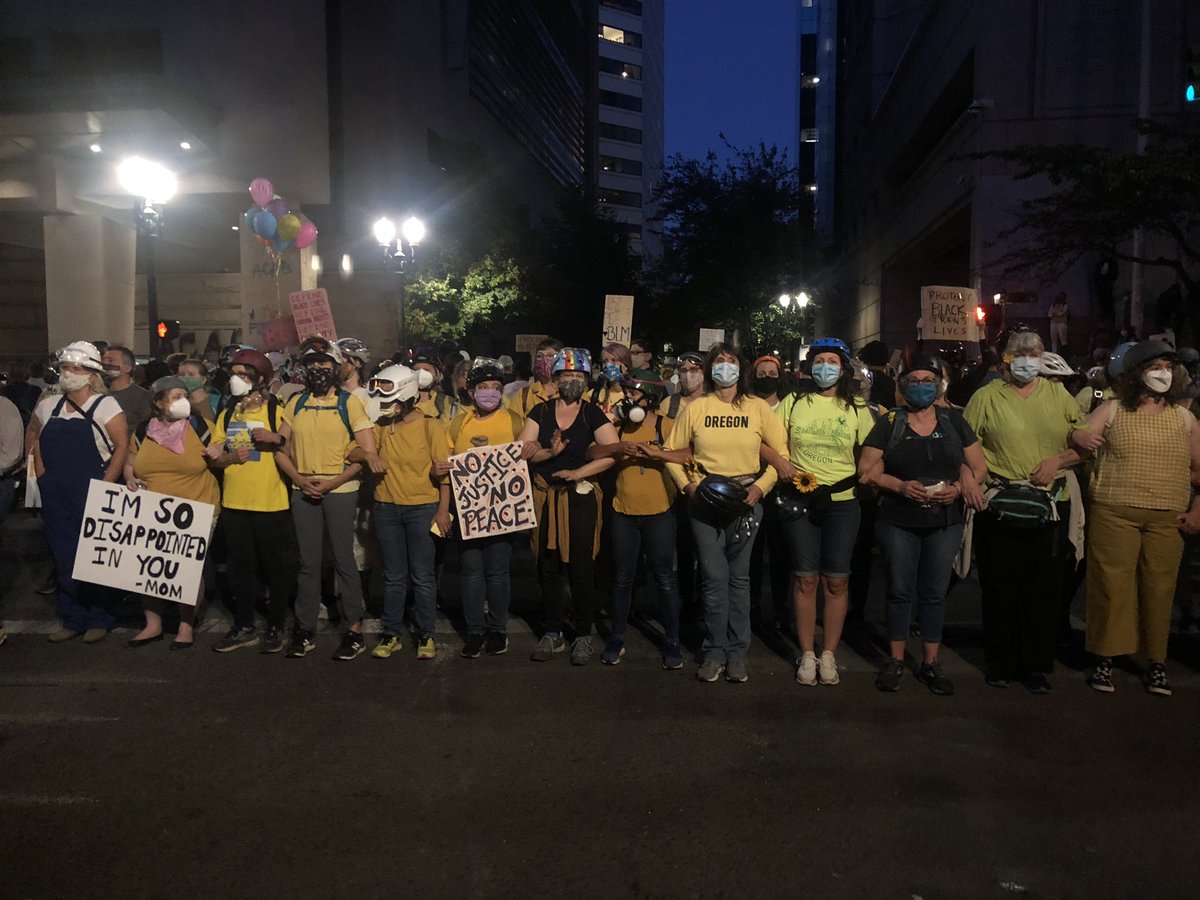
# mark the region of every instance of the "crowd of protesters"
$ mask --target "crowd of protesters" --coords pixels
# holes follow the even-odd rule
[[[505,654],[514,546],[529,541],[541,586],[541,628],[530,659],[545,663],[566,652],[575,666],[594,658],[593,629],[607,608],[601,663],[621,663],[639,567],[657,587],[663,668],[685,666],[680,621],[698,607],[703,624],[696,677],[704,681],[748,681],[752,626],[794,628],[799,685],[837,685],[842,632],[862,616],[873,547],[883,556],[888,657],[874,681],[882,692],[901,689],[910,637],[920,639],[916,678],[938,696],[955,692],[939,660],[947,592],[974,564],[980,581],[987,684],[1046,693],[1076,589],[1085,585],[1089,686],[1111,693],[1114,657],[1142,655],[1147,690],[1167,696],[1167,642],[1186,536],[1200,532],[1200,433],[1191,406],[1197,354],[1154,340],[1122,344],[1083,374],[1046,349],[1036,331],[1016,328],[968,368],[951,353],[893,354],[877,340],[854,352],[839,338],[815,339],[794,373],[769,354],[751,362],[730,342],[657,361],[646,339],[590,351],[544,339],[525,364],[423,347],[374,363],[362,341],[308,338],[291,357],[236,344],[223,350],[217,365],[179,356],[138,366],[129,349],[77,341],[57,352],[51,369],[23,372],[0,400],[0,521],[12,506],[19,479],[38,494],[62,624],[49,640],[103,641],[114,625],[112,590],[71,577],[88,484],[95,478],[214,505],[214,551],[230,589],[233,624],[211,648],[221,653],[250,648],[300,659],[315,651],[325,568],[332,563],[341,633],[334,659],[387,658],[402,649],[408,632],[418,660],[434,659],[438,592],[447,552],[456,552],[465,631],[461,657]],[[537,527],[528,532],[463,539],[451,500],[449,459],[470,449],[514,443],[530,468]],[[143,648],[164,640],[164,601],[144,598],[144,626],[127,644]],[[171,651],[193,648],[204,583],[195,602],[181,603]],[[383,568],[380,634],[369,649],[363,631],[374,567]],[[769,562],[768,594],[762,594],[764,554]]]

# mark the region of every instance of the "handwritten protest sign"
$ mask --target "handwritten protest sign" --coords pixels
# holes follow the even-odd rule
[[[195,606],[208,548],[214,512],[214,506],[145,490],[131,491],[123,486],[99,480],[91,480],[72,574],[75,579]]]
[[[261,322],[261,332],[264,349],[280,351],[287,347],[299,345],[299,339],[294,319],[288,315],[279,318]]]
[[[618,342],[628,346],[632,343],[632,322],[634,299],[633,295],[605,295],[602,343]]]
[[[706,353],[714,343],[724,342],[725,338],[725,329],[700,328],[699,332],[698,349],[701,353]]]
[[[523,352],[533,354],[536,350],[538,344],[542,341],[548,339],[548,335],[542,334],[515,334],[515,351],[519,353]]]
[[[978,337],[978,329],[975,311],[978,304],[977,292],[972,288],[944,286],[923,286],[921,290],[922,306],[921,337],[926,340],[975,341]]]
[[[327,293],[323,287],[314,290],[296,291],[288,294],[296,331],[299,341],[314,335],[319,335],[331,341],[338,340]]]
[[[536,528],[531,481],[527,463],[521,457],[521,441],[506,444],[476,448],[450,458],[451,488],[458,513],[461,535],[466,540]]]

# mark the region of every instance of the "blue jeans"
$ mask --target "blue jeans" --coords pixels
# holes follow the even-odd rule
[[[383,632],[402,635],[406,593],[411,578],[414,600],[412,615],[414,628],[420,634],[434,634],[436,627],[436,587],[434,538],[430,528],[438,507],[437,503],[406,505],[376,502],[374,508],[374,523],[382,554],[384,571],[384,612],[381,622]]]
[[[879,521],[876,527],[876,537],[883,556],[887,583],[886,619],[889,641],[904,641],[908,639],[914,602],[917,606],[918,625],[922,642],[929,644],[941,643],[944,620],[944,600],[949,587],[954,559],[961,544],[964,525],[960,524],[939,528],[906,528]]]
[[[504,633],[507,625],[511,595],[510,563],[513,549],[513,536],[505,534],[459,542],[460,587],[463,611],[468,634],[481,634],[485,631]],[[485,599],[487,606],[486,617],[484,611]]]
[[[833,578],[848,578],[851,572],[854,547],[856,543],[861,514],[857,499],[834,501],[827,510],[814,516],[809,515],[783,522],[784,532],[789,545],[793,575],[800,577],[823,575]]]
[[[751,638],[749,573],[754,535],[745,536],[743,519],[726,526],[709,520],[693,507],[691,521],[700,573],[704,612],[705,634],[702,650],[705,661],[714,660],[724,664],[731,660],[747,658]],[[756,503],[752,516],[755,531],[762,516],[762,505]]]
[[[674,564],[676,514],[669,510],[656,515],[634,516],[613,511],[611,530],[612,551],[615,568],[612,580],[612,632],[614,636],[624,637],[632,603],[633,583],[639,557],[644,550],[647,565],[656,584],[661,605],[661,618],[667,641],[679,641],[680,598]]]

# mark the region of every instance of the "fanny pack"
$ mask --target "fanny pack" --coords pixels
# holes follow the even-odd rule
[[[857,475],[852,475],[830,485],[821,485],[808,492],[802,492],[790,482],[782,482],[778,484],[773,495],[781,521],[794,521],[807,516],[820,516],[829,510],[833,503],[833,495],[854,487],[858,480]]]
[[[995,486],[987,493],[985,509],[999,522],[1016,529],[1035,529],[1040,528],[1057,519],[1057,512],[1052,497],[1057,481],[1048,488],[1038,487],[1025,482],[1011,482],[997,478]]]

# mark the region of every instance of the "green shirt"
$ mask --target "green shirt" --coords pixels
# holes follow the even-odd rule
[[[1034,392],[1023,398],[1004,380],[994,380],[975,392],[964,411],[964,417],[980,440],[990,472],[1010,480],[1027,480],[1040,461],[1065,451],[1071,431],[1086,428],[1086,419],[1075,400],[1061,385],[1038,377]]]
[[[874,426],[874,417],[865,405],[848,407],[835,397],[825,397],[816,393],[791,395],[775,407],[775,413],[787,430],[789,461],[798,469],[815,475],[819,485],[830,485],[854,475],[857,470],[856,448],[863,444]],[[856,495],[854,486],[832,496],[834,501],[851,499]]]

